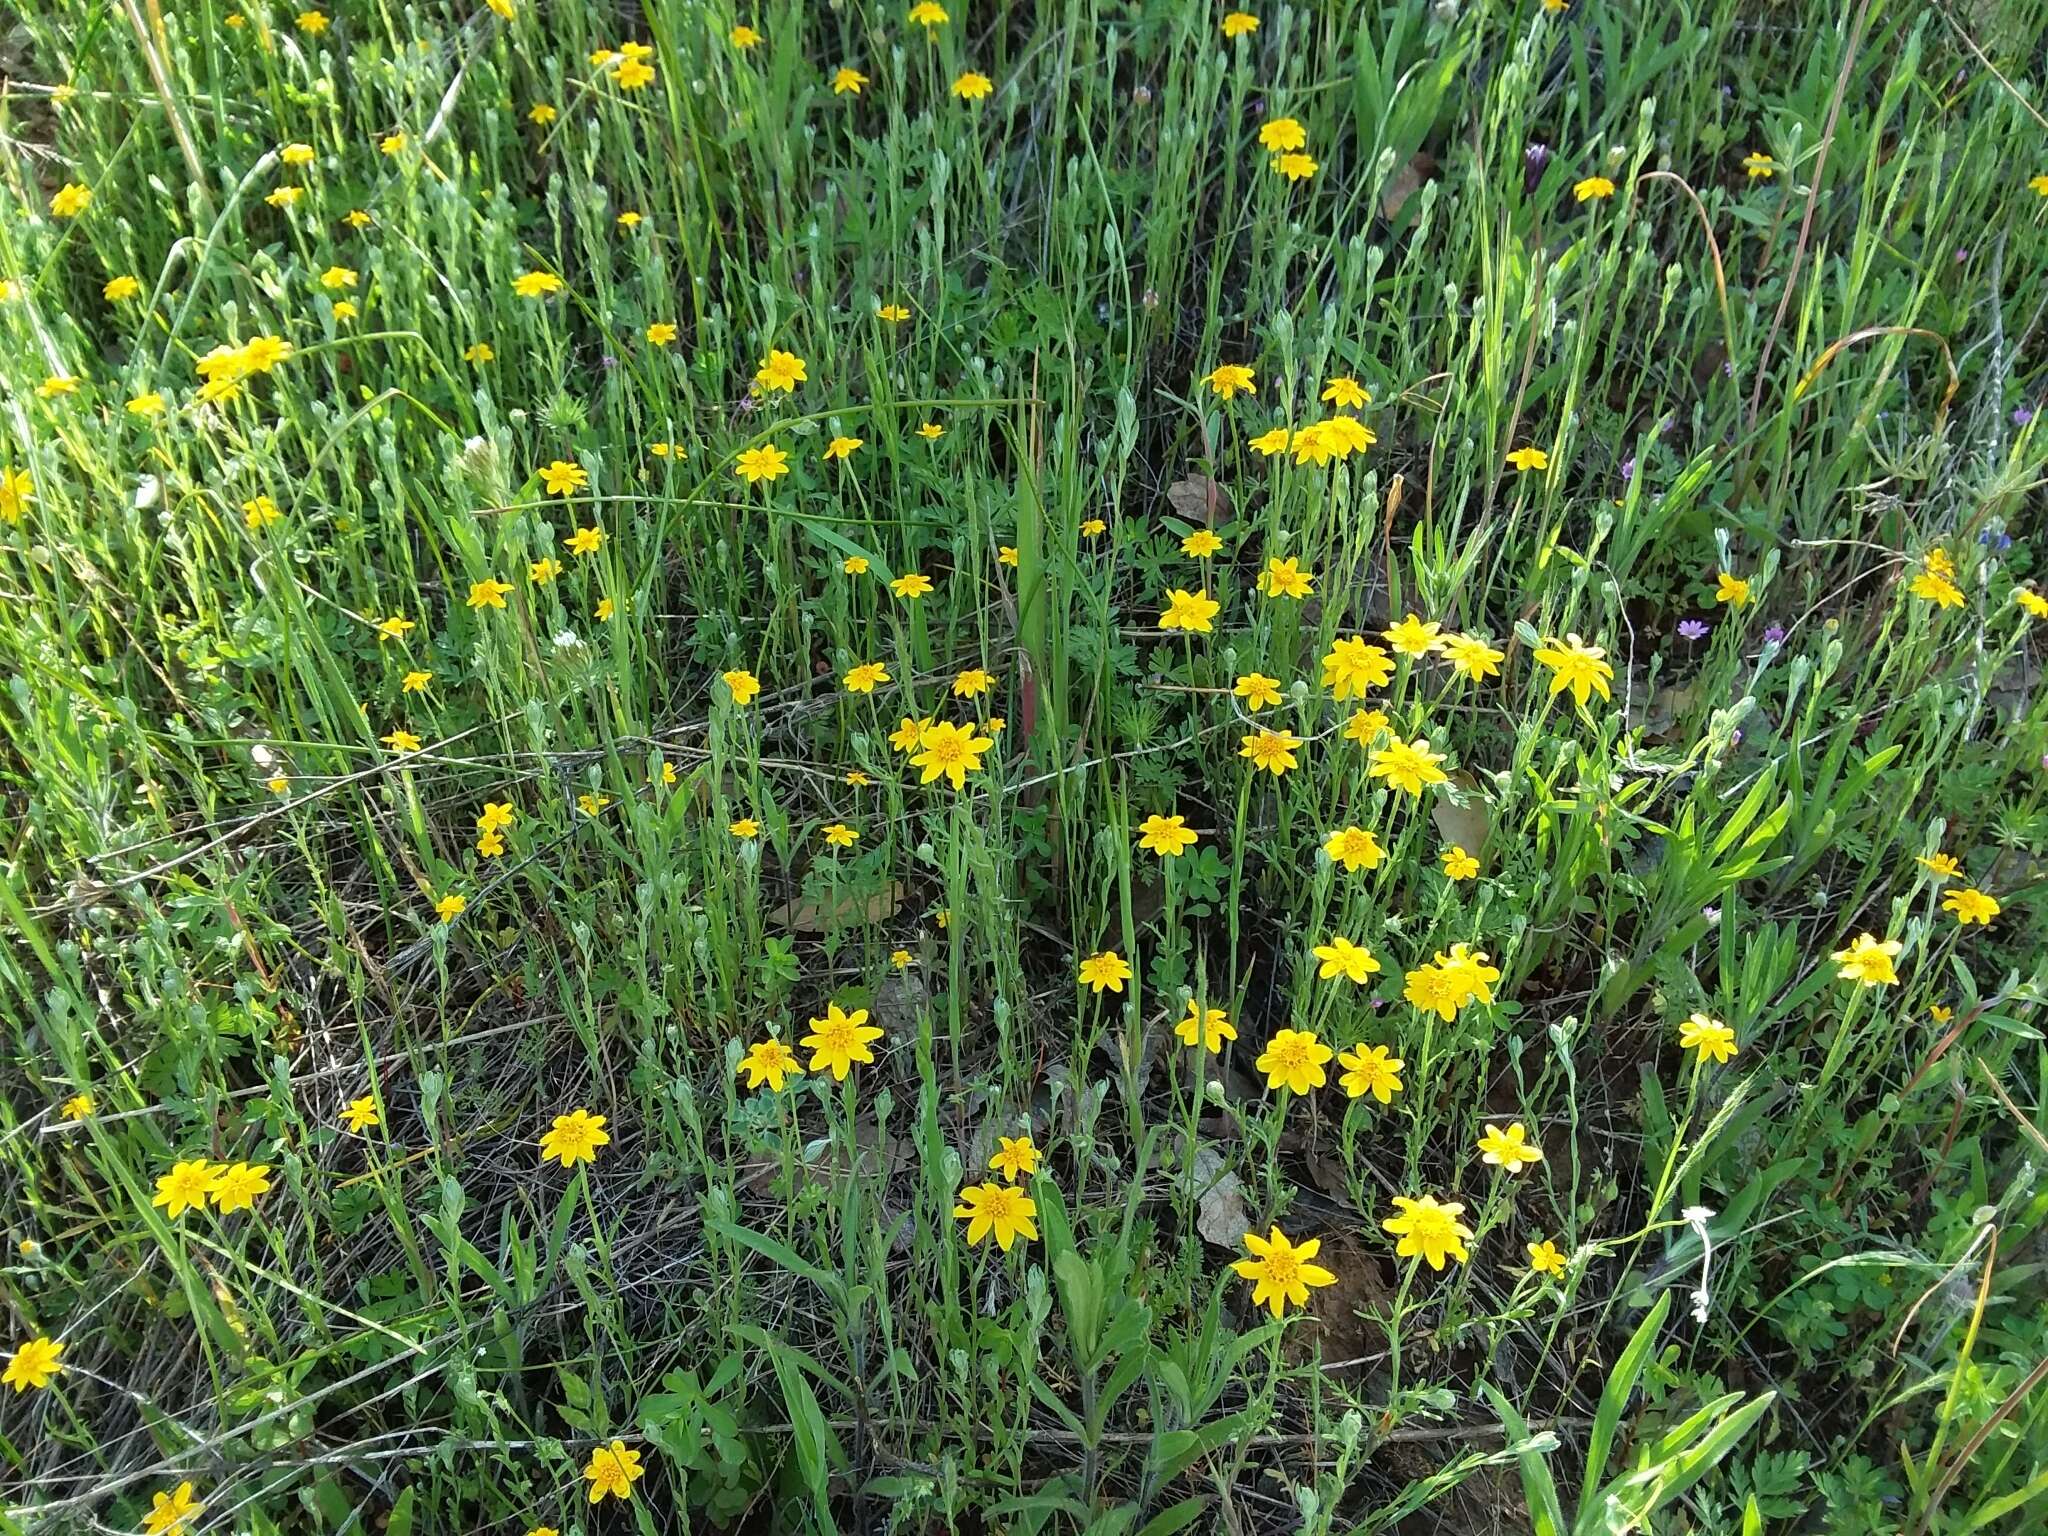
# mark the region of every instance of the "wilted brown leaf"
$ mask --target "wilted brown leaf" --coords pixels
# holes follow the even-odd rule
[[[1446,845],[1460,846],[1476,857],[1485,844],[1490,828],[1490,816],[1487,804],[1474,779],[1468,772],[1461,770],[1452,776],[1451,783],[1462,803],[1454,803],[1448,794],[1440,794],[1435,797],[1432,818],[1440,836]]]
[[[1198,1193],[1197,1230],[1207,1242],[1224,1249],[1237,1249],[1251,1225],[1241,1182],[1214,1148],[1205,1144],[1197,1148],[1193,1162],[1193,1172]]]
[[[1407,202],[1420,188],[1436,168],[1436,161],[1426,153],[1418,153],[1405,164],[1397,168],[1388,179],[1381,192],[1381,204],[1383,217],[1390,222],[1396,219]]]
[[[1232,509],[1229,493],[1219,484],[1206,476],[1194,474],[1169,486],[1167,493],[1168,500],[1183,518],[1212,526],[1227,520]]]
[[[894,914],[902,905],[906,889],[902,881],[892,881],[864,898],[855,891],[836,891],[830,905],[801,900],[785,903],[770,910],[766,917],[770,924],[799,933],[818,933],[851,925],[877,922]]]

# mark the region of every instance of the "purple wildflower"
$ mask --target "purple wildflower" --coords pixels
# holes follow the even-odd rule
[[[1694,618],[1688,618],[1679,623],[1677,631],[1680,637],[1690,642],[1695,642],[1706,637],[1711,627],[1704,621]]]

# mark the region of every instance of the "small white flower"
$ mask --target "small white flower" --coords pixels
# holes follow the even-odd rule
[[[1708,1281],[1711,1262],[1712,1244],[1707,1225],[1714,1215],[1712,1209],[1697,1205],[1684,1208],[1680,1217],[1698,1237],[1702,1245],[1701,1267],[1698,1286],[1691,1294],[1693,1319],[1702,1326],[1707,1320],[1711,1303]]]

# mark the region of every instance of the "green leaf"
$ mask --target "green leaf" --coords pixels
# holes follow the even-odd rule
[[[848,1383],[830,1371],[813,1355],[754,1325],[746,1324],[731,1324],[728,1329],[729,1334],[750,1344],[779,1360],[786,1360],[814,1380],[829,1388],[850,1403],[855,1395]]]
[[[1022,1531],[1042,1530],[1046,1520],[1056,1514],[1065,1514],[1085,1521],[1090,1513],[1087,1506],[1067,1491],[1045,1490],[1035,1494],[1002,1500],[989,1511],[990,1520],[999,1527],[1002,1520],[1013,1519],[1023,1522]]]
[[[1772,1404],[1776,1396],[1775,1392],[1766,1392],[1722,1420],[1693,1448],[1681,1454],[1673,1476],[1658,1487],[1656,1501],[1641,1510],[1644,1517],[1674,1500],[1713,1469]]]
[[[1170,1482],[1196,1461],[1249,1431],[1257,1417],[1249,1409],[1215,1421],[1196,1430],[1171,1431],[1161,1435],[1154,1442],[1151,1453],[1152,1466],[1159,1483]]]
[[[1152,1363],[1152,1353],[1149,1349],[1134,1348],[1122,1357],[1097,1396],[1094,1419],[1097,1430],[1107,1423],[1114,1404],[1126,1390],[1142,1377]],[[1126,1306],[1137,1306],[1133,1302]]]
[[[804,528],[811,536],[844,556],[866,558],[881,581],[885,583],[894,579],[895,575],[888,562],[878,553],[855,543],[822,521],[771,505],[767,510],[772,515],[784,517]]]
[[[1104,1299],[1096,1269],[1072,1250],[1053,1255],[1053,1269],[1065,1317],[1070,1344],[1078,1366],[1091,1371],[1096,1363],[1096,1348]]]
[[[1984,1504],[1970,1513],[1966,1524],[1959,1528],[1957,1536],[1966,1536],[2002,1520],[2048,1490],[2048,1470],[2044,1470],[2020,1488]]]
[[[1195,1495],[1167,1508],[1140,1528],[1135,1536],[1169,1536],[1188,1527],[1208,1508],[1210,1501],[1206,1495]]]
[[[1567,1529],[1560,1498],[1546,1459],[1546,1452],[1557,1444],[1555,1435],[1533,1436],[1526,1421],[1504,1395],[1490,1383],[1480,1383],[1481,1390],[1493,1405],[1507,1430],[1507,1445],[1515,1454],[1532,1523],[1533,1536],[1564,1536]]]
[[[812,1514],[818,1529],[836,1536],[837,1528],[829,1511],[830,1477],[833,1468],[844,1463],[843,1452],[824,1415],[805,1375],[783,1350],[767,1350],[792,1424],[791,1441],[798,1468],[812,1496]]]
[[[1604,1480],[1606,1463],[1620,1419],[1643,1369],[1643,1365],[1670,1310],[1671,1291],[1660,1294],[1655,1305],[1639,1325],[1615,1364],[1598,1404],[1589,1437],[1576,1529],[1583,1531],[1599,1503],[1600,1486]]]
[[[1069,1431],[1085,1441],[1089,1439],[1089,1429],[1065,1402],[1057,1396],[1045,1382],[1035,1373],[1029,1377],[1029,1387],[1033,1395],[1059,1418]]]
[[[1126,1504],[1117,1506],[1097,1515],[1086,1528],[1086,1536],[1123,1536],[1139,1512],[1138,1506]]]
[[[789,1272],[810,1280],[838,1305],[843,1302],[843,1283],[840,1278],[805,1260],[780,1241],[736,1224],[710,1217],[705,1224],[707,1229],[766,1258]]]

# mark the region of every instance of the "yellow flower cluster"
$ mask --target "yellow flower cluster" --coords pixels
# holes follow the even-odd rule
[[[226,403],[236,399],[249,379],[270,372],[293,354],[291,343],[276,335],[260,335],[238,346],[218,345],[197,360],[195,366],[203,382],[197,396],[204,403]]]
[[[1260,127],[1258,138],[1261,148],[1268,152],[1270,171],[1292,183],[1306,180],[1314,176],[1319,168],[1318,163],[1307,151],[1307,134],[1301,123],[1292,117],[1277,117],[1269,120]]]
[[[171,1169],[157,1179],[151,1205],[162,1208],[173,1221],[190,1209],[204,1209],[209,1203],[221,1214],[252,1208],[256,1198],[270,1190],[270,1165],[239,1162],[224,1165],[201,1158],[176,1162]]]

